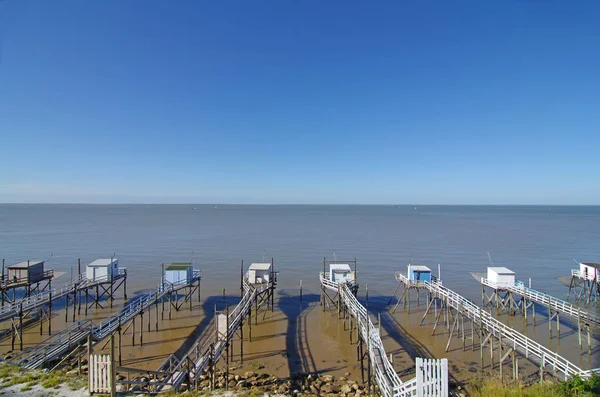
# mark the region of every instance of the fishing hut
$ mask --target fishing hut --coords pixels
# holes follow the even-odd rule
[[[549,335],[552,339],[552,323],[555,319],[558,337],[560,337],[560,315],[564,314],[577,321],[580,350],[583,350],[582,337],[582,329],[587,328],[588,336],[588,351],[591,351],[590,327],[600,327],[600,317],[595,313],[550,295],[531,288],[531,278],[527,287],[523,282],[516,280],[515,273],[505,267],[487,267],[487,274],[472,273],[475,279],[482,284],[482,306],[495,308],[497,314],[506,313],[513,316],[520,312],[527,319],[529,309],[531,309],[533,317],[533,325],[536,325],[536,304],[546,308],[548,316]],[[488,296],[486,287],[492,291]]]
[[[321,286],[321,291],[320,304],[324,310],[331,304],[336,307],[340,308],[340,289],[342,285],[348,285],[352,293],[356,295],[359,287],[357,281],[357,261],[355,257],[353,261],[328,260],[324,257],[323,262],[323,269],[319,275]],[[354,270],[351,269],[353,264]]]
[[[584,262],[578,262],[579,266],[577,269],[572,269],[570,279],[566,282],[560,278],[558,279],[568,286],[568,297],[570,297],[572,291],[576,302],[583,302],[588,305],[592,302],[600,303],[600,263]]]
[[[2,259],[2,274],[0,280],[1,301],[3,307],[6,302],[15,302],[17,299],[17,290],[22,288],[23,295],[18,298],[25,298],[51,288],[51,281],[54,276],[54,270],[45,270],[44,266],[45,262],[40,260],[29,260],[17,263],[9,266],[5,270],[5,261]]]
[[[198,301],[200,301],[200,296],[201,270],[195,270],[192,262],[174,262],[166,266],[162,263],[162,274],[161,285],[167,292],[165,299],[169,302],[169,320],[172,316],[171,308],[175,308],[178,312],[186,302],[189,303],[189,310],[192,311],[192,296],[196,291],[198,295]],[[163,299],[162,305],[164,317],[164,307],[165,303]],[[183,295],[183,299],[179,299],[180,291]]]
[[[421,291],[427,291],[427,285],[439,279],[439,274],[440,270],[438,264],[438,277],[436,278],[429,267],[422,265],[416,265],[408,264],[406,275],[401,272],[396,272],[395,277],[398,283],[388,304],[391,304],[394,297],[398,298],[392,312],[395,312],[399,304],[403,302],[403,308],[410,313],[410,299],[411,291],[415,291],[417,304],[420,305],[420,297]],[[402,289],[399,295],[397,297],[397,292]]]
[[[109,259],[98,259],[92,262],[86,266],[86,274],[87,280],[92,281],[97,281],[109,279],[118,274],[118,259],[114,258]]]

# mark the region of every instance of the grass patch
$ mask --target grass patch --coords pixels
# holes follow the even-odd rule
[[[536,383],[529,386],[525,386],[520,383],[503,383],[501,379],[492,377],[481,379],[471,382],[469,386],[470,392],[470,396],[475,397],[593,397],[600,396],[600,376],[594,375],[587,381],[577,377],[567,382],[550,382]]]
[[[79,390],[87,385],[86,379],[75,375],[71,375],[67,376],[65,372],[61,371],[49,372],[43,372],[32,370],[26,370],[18,367],[6,365],[0,365],[0,389],[16,385],[23,385],[22,390],[26,391],[38,384],[44,388],[49,389],[55,389],[59,388],[61,384],[66,384],[72,390]]]

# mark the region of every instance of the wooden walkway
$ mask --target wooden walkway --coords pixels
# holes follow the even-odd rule
[[[424,395],[433,396],[448,396],[447,360],[423,360],[417,357],[416,377],[404,383],[395,371],[385,351],[378,328],[372,322],[365,307],[360,304],[353,292],[353,283],[343,283],[337,284],[328,279],[321,273],[320,278],[323,287],[332,290],[338,291],[338,295],[343,306],[355,320],[360,340],[365,341],[367,348],[367,354],[373,370],[374,379],[383,397],[391,397],[418,396]]]
[[[92,280],[87,279],[86,274],[82,274],[73,282],[59,288],[53,288],[41,292],[37,294],[26,297],[13,303],[6,304],[0,308],[0,322],[5,321],[48,305],[53,301],[78,292],[123,279],[127,278],[127,270],[122,267],[117,275],[112,278],[106,276]]]
[[[259,307],[265,302],[269,303],[269,299],[273,299],[273,289],[276,284],[275,272],[273,272],[269,284],[249,284],[247,275],[242,278],[242,288],[243,294],[241,300],[232,311],[225,314],[217,315],[216,326],[214,330],[207,338],[203,338],[203,342],[196,342],[180,360],[172,355],[165,361],[158,371],[169,375],[160,383],[165,387],[161,390],[173,389],[178,390],[183,383],[187,383],[189,389],[197,388],[200,376],[204,372],[209,372],[211,383],[214,388],[214,367],[223,355],[229,360],[229,346],[233,338],[239,331],[243,332],[243,327],[245,319],[250,316],[253,303],[255,307],[255,315],[257,315]],[[243,333],[240,338],[243,349]],[[253,321],[249,318],[249,324]],[[227,363],[227,372],[229,365]]]
[[[504,284],[500,285],[489,280],[487,278],[481,277],[480,281],[483,286],[489,287],[495,290],[504,290],[521,296],[528,301],[537,303],[548,308],[550,314],[554,311],[567,315],[577,321],[578,323],[595,327],[600,327],[600,318],[597,313],[592,312],[586,309],[572,304],[563,300],[527,287],[520,280],[512,284]],[[521,306],[520,309],[525,312],[526,307]],[[504,302],[505,306],[508,303]]]
[[[49,338],[37,345],[31,350],[13,358],[10,363],[32,369],[42,367],[47,364],[58,360],[69,354],[86,343],[90,337],[93,344],[97,344],[119,330],[121,326],[132,320],[154,304],[157,304],[168,295],[187,287],[199,281],[201,277],[200,271],[195,269],[192,280],[184,280],[173,284],[166,282],[160,284],[156,291],[145,295],[131,302],[118,312],[95,324],[90,320],[81,320]]]
[[[442,301],[442,308],[450,308],[455,311],[454,324],[450,330],[451,339],[455,329],[458,330],[460,315],[472,322],[472,331],[480,331],[481,349],[492,337],[502,345],[508,349],[499,360],[502,368],[502,363],[511,353],[516,352],[538,365],[541,375],[544,369],[548,369],[569,379],[575,376],[588,377],[593,373],[600,374],[600,368],[591,370],[583,370],[560,355],[515,330],[496,319],[489,313],[465,298],[448,288],[444,287],[440,281],[432,281],[431,283],[423,282],[430,294],[431,298],[423,319],[427,316],[436,300]],[[396,271],[396,278],[399,282],[406,283],[410,282],[404,274]],[[443,310],[439,310],[436,316],[435,328]],[[463,328],[463,342],[465,333]],[[489,345],[492,352],[493,345]]]

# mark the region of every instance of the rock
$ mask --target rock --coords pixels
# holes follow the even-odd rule
[[[222,376],[219,376],[217,380],[218,383],[223,383],[225,380],[226,379]]]
[[[200,375],[199,378],[200,381],[203,381],[209,378],[208,377],[207,375]]]
[[[278,387],[277,392],[281,394],[286,394],[288,392],[289,388],[288,386],[287,388],[285,384],[283,384]]]
[[[331,384],[327,384],[323,386],[322,386],[320,390],[321,390],[321,393],[329,394],[336,393],[338,392],[337,388],[335,385]]]
[[[314,394],[319,394],[319,389],[316,388],[315,385],[311,385],[310,387],[310,391]]]
[[[228,385],[230,387],[234,387],[238,384],[237,383],[234,379],[230,379],[232,380],[229,380]]]
[[[256,374],[255,373],[251,371],[248,371],[244,373],[244,378],[248,379],[256,376]]]
[[[335,380],[334,379],[332,375],[326,375],[321,378],[323,382],[327,383],[331,383]]]
[[[65,373],[66,376],[71,376],[76,375],[78,374],[78,370],[76,369],[72,369],[74,370],[70,370]]]
[[[346,380],[347,382],[347,378],[343,377],[339,377],[339,381],[345,382]]]
[[[346,372],[344,375],[347,377],[348,377],[352,374],[350,372]]]
[[[361,390],[357,390],[356,389],[355,394],[356,397],[360,397],[363,393],[363,391]]]
[[[116,392],[119,393],[123,393],[127,391],[126,388],[126,386],[122,384],[117,384],[116,387]]]
[[[341,386],[340,391],[341,393],[346,394],[350,393],[352,391],[352,387],[350,385],[346,384],[345,384]]]
[[[236,374],[234,377],[234,380],[237,382],[239,382],[241,378],[240,376]]]
[[[247,383],[246,380],[238,380],[236,384],[236,388],[242,388],[247,387]]]
[[[355,383],[353,383],[352,386],[351,386],[354,391],[356,391],[360,389],[359,385]]]

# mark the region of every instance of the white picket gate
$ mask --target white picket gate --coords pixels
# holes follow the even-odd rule
[[[416,358],[416,389],[418,397],[448,397],[448,364],[447,359],[430,359]]]
[[[89,358],[89,393],[111,393],[111,360],[109,355],[101,355],[91,354]]]

